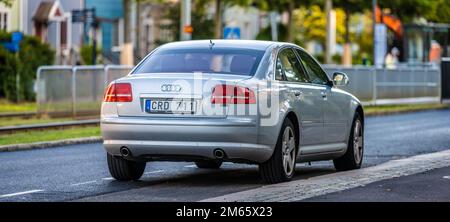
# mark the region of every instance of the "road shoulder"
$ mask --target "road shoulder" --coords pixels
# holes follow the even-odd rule
[[[102,138],[100,137],[87,137],[85,138],[81,138],[62,140],[53,141],[41,142],[31,143],[21,144],[17,144],[0,146],[0,152],[20,151],[23,150],[42,149],[56,147],[81,144],[86,144],[102,142]]]

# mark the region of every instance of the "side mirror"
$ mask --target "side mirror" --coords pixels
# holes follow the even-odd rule
[[[349,84],[349,80],[348,76],[344,73],[340,72],[335,72],[333,75],[333,81],[335,86],[345,86]]]

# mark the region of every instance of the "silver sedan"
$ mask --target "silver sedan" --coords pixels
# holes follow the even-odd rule
[[[343,73],[334,73],[331,81],[318,62],[303,49],[293,44],[276,42],[233,40],[207,40],[170,43],[155,49],[125,77],[112,82],[106,90],[101,112],[101,126],[110,174],[118,180],[138,180],[142,175],[148,161],[193,161],[200,168],[219,168],[224,161],[240,163],[258,164],[263,179],[269,183],[276,183],[290,180],[294,176],[296,163],[326,160],[333,160],[337,170],[350,170],[360,168],[363,160],[364,138],[364,112],[359,100],[338,87],[348,84],[348,77]]]

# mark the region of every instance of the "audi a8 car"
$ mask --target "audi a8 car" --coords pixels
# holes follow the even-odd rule
[[[349,82],[347,75],[339,72],[333,74],[330,79],[317,61],[302,48],[295,44],[263,41],[229,40],[201,40],[170,43],[157,48],[139,63],[127,76],[112,82],[106,89],[101,111],[101,128],[110,173],[117,180],[138,180],[143,174],[147,162],[158,161],[192,161],[198,168],[219,169],[223,162],[258,164],[262,178],[268,183],[277,183],[290,180],[294,176],[296,163],[329,160],[333,160],[335,168],[340,171],[358,169],[362,165],[364,144],[364,114],[362,105],[357,98],[340,88]]]

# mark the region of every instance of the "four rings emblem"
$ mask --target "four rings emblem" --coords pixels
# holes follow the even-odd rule
[[[161,86],[161,91],[164,92],[180,92],[182,91],[182,87],[180,85],[170,84],[165,84]]]

